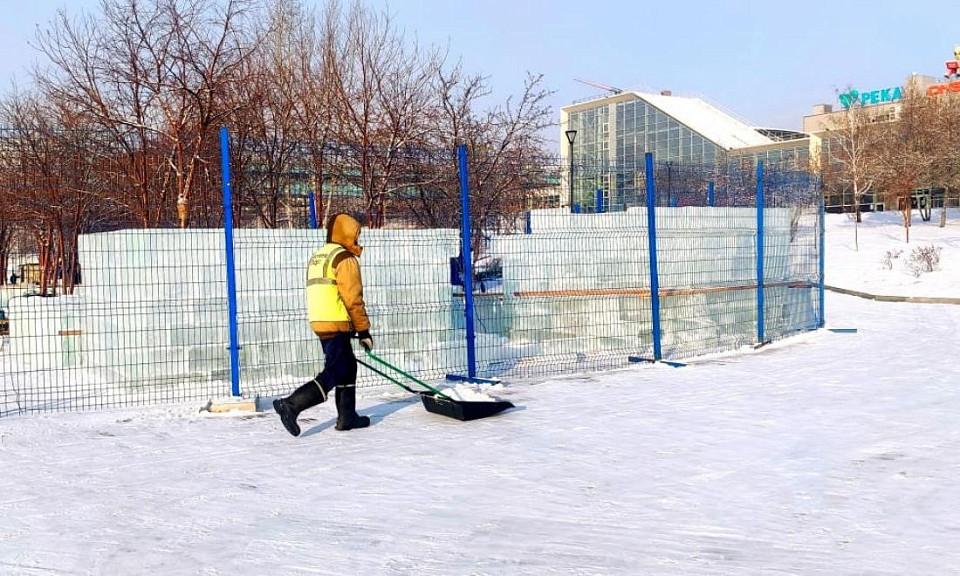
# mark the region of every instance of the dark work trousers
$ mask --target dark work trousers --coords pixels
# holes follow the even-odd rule
[[[333,337],[321,340],[325,358],[325,364],[322,372],[318,375],[318,379],[322,384],[325,392],[330,390],[337,386],[344,386],[355,385],[358,367],[351,343],[351,334],[341,333]]]

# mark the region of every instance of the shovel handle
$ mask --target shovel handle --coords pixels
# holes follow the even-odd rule
[[[410,380],[436,394],[451,401],[454,401],[454,399],[419,379],[397,367],[387,362],[374,354],[370,350],[366,350],[366,356],[385,367],[390,369],[404,376]],[[394,382],[399,384],[395,379]],[[364,365],[369,366],[365,362]]]
[[[411,393],[419,394],[420,392],[409,387],[387,374],[362,360],[357,359],[358,363],[362,365],[396,385],[406,390]]]

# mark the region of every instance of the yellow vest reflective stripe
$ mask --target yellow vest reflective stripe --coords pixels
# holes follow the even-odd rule
[[[331,243],[326,245],[312,256],[307,269],[306,294],[308,317],[308,321],[313,322],[323,321],[332,322],[349,322],[350,318],[338,291],[333,266],[334,259],[345,250],[341,245]]]

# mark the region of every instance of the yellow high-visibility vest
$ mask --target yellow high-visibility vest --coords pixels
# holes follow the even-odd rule
[[[340,254],[346,251],[340,244],[328,243],[314,254],[309,262],[307,270],[306,293],[308,320],[312,322],[335,322],[350,321],[349,315],[338,291],[333,266],[334,259]]]

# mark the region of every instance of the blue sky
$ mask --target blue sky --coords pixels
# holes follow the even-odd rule
[[[955,0],[794,2],[717,1],[519,0],[394,0],[388,4],[372,1],[373,7],[387,7],[397,25],[424,43],[449,44],[452,53],[462,55],[468,69],[489,75],[496,97],[519,92],[527,70],[544,74],[547,86],[557,91],[550,101],[555,108],[602,91],[573,81],[576,77],[628,89],[663,90],[702,95],[725,109],[758,125],[797,129],[813,104],[824,102],[836,103],[836,89],[850,85],[862,91],[897,86],[911,71],[939,76],[960,38],[960,7]],[[24,80],[23,70],[37,57],[30,47],[36,25],[48,22],[60,6],[72,11],[98,6],[97,0],[0,0],[0,78],[7,86],[13,74]]]

